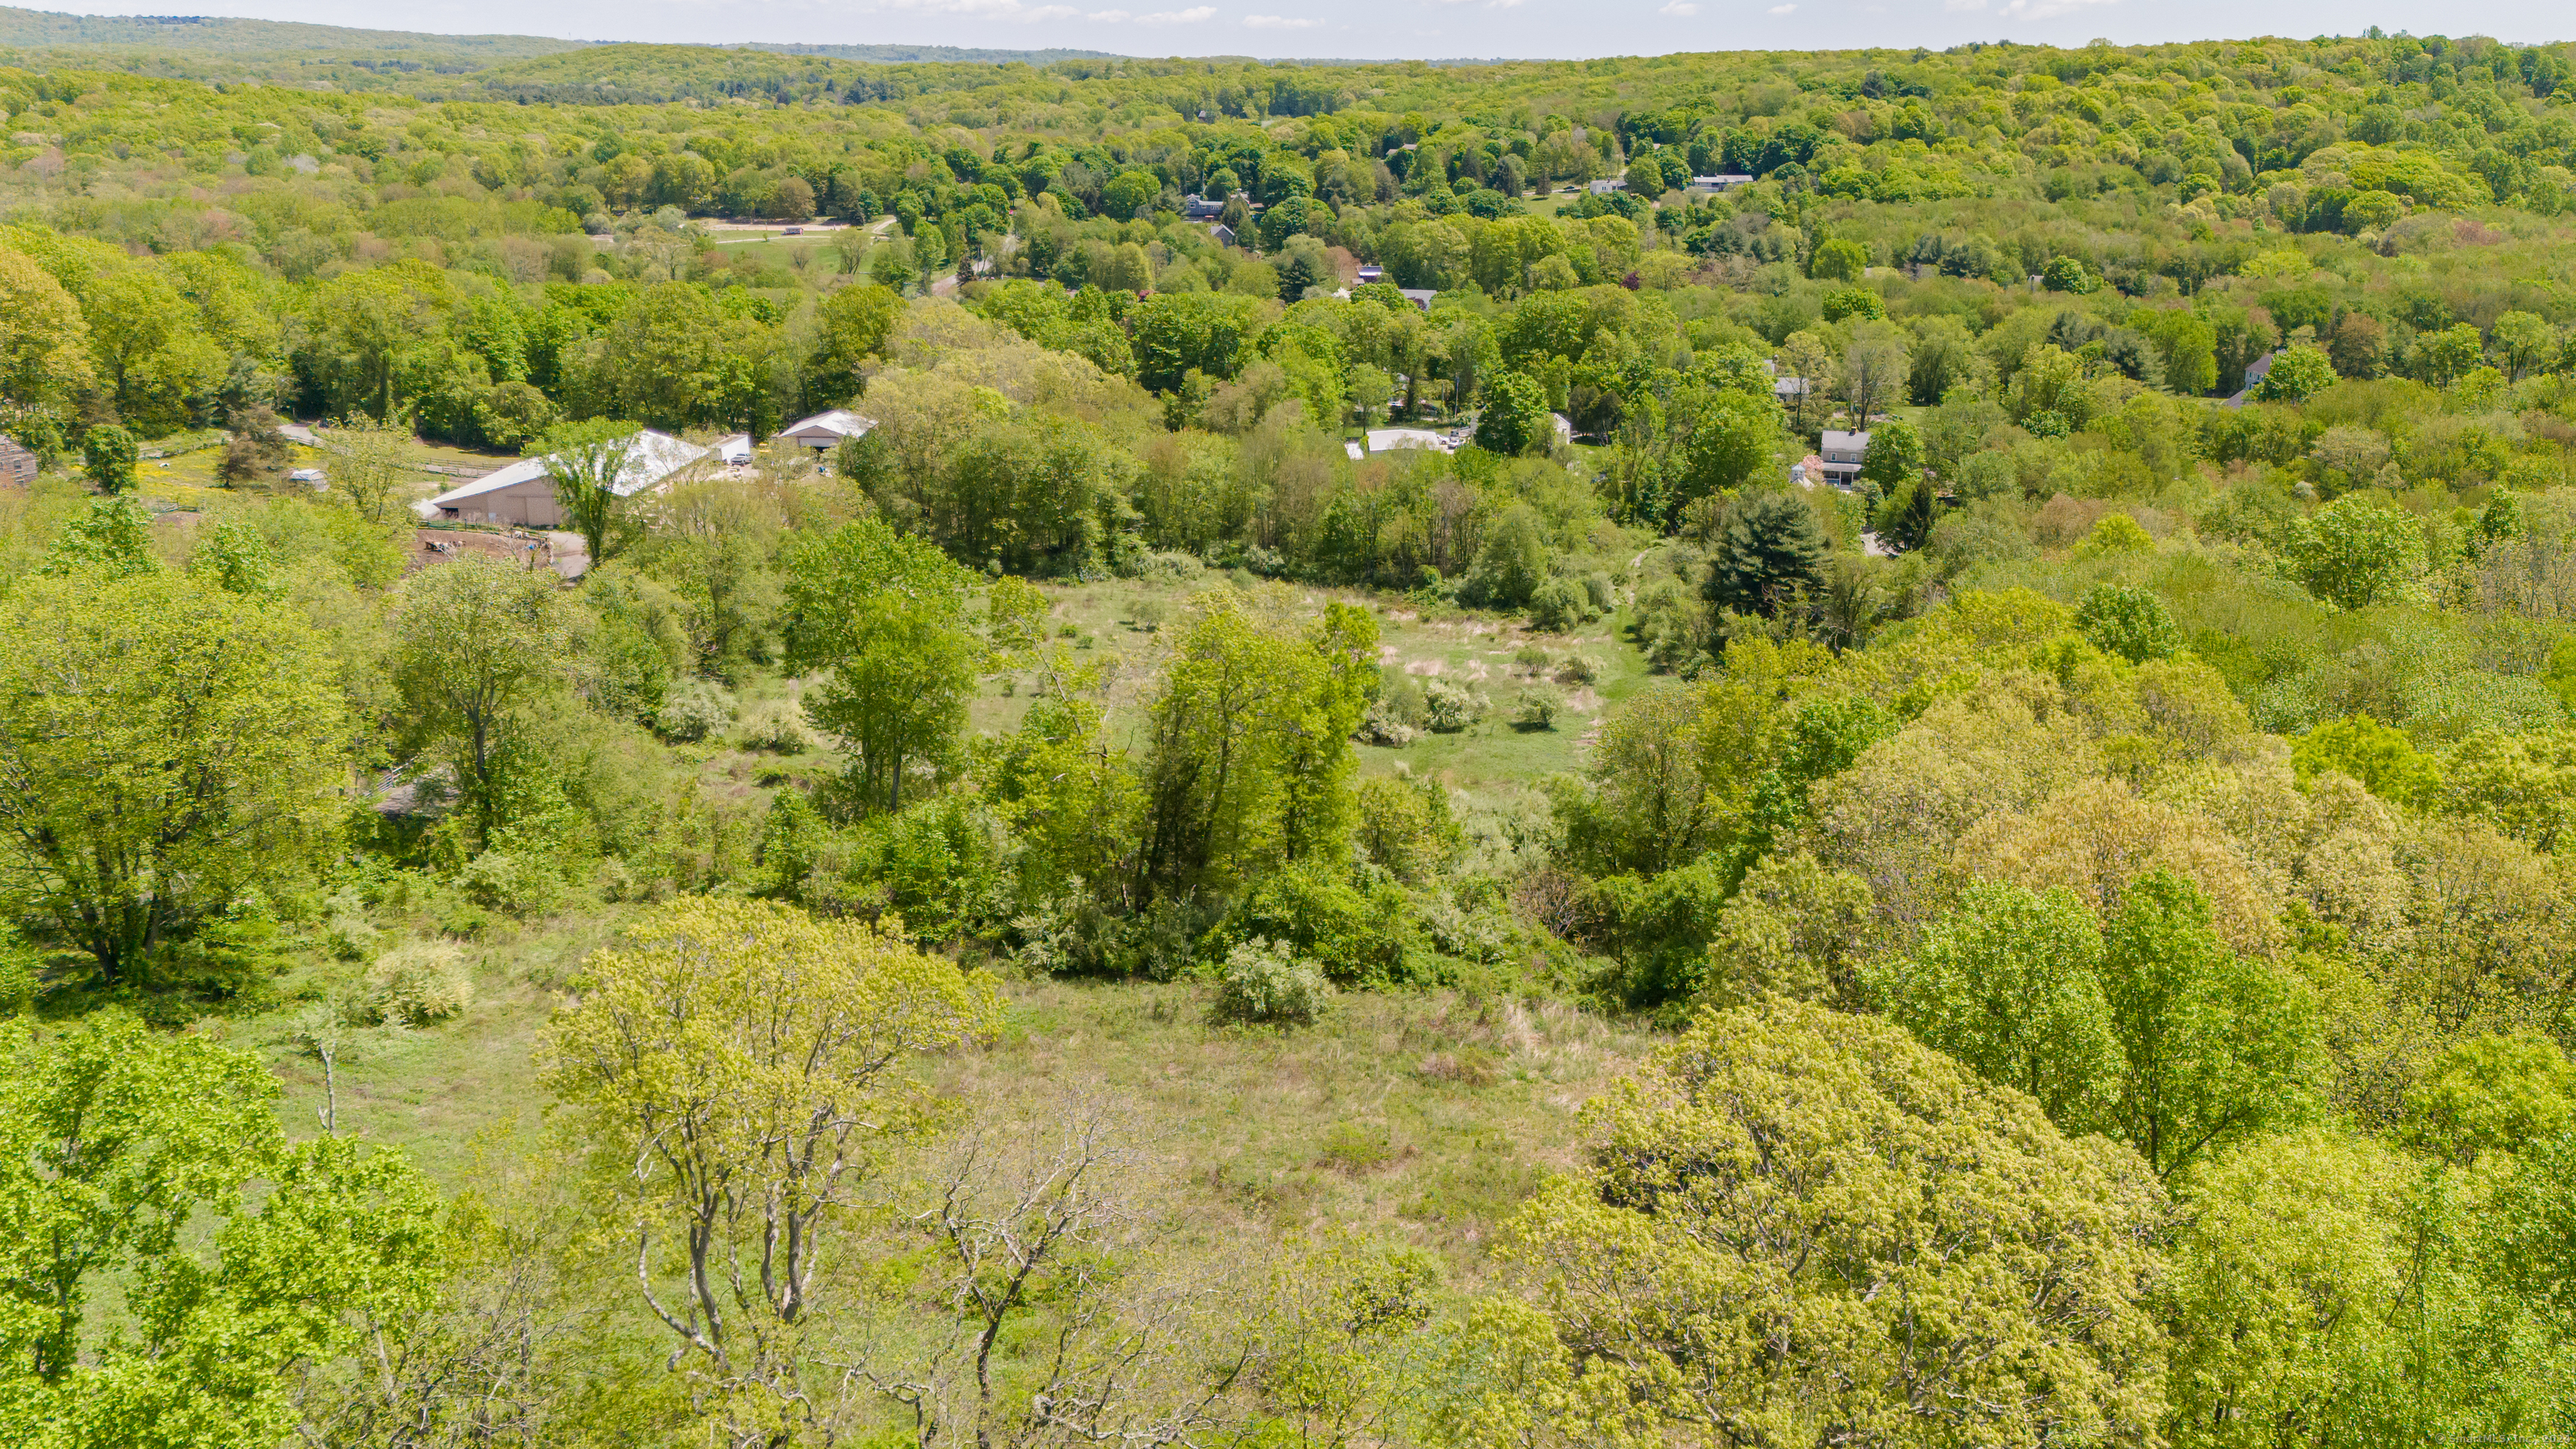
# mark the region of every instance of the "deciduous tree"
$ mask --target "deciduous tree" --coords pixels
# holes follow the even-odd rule
[[[933,1126],[935,1101],[914,1064],[921,1057],[993,1031],[998,1005],[990,982],[859,922],[819,922],[778,903],[691,897],[655,909],[628,931],[625,945],[595,953],[584,968],[578,1001],[549,1024],[541,1051],[545,1082],[562,1097],[601,1160],[612,1225],[633,1243],[639,1297],[675,1340],[674,1366],[686,1365],[704,1411],[735,1445],[772,1445],[840,1427],[851,1397],[868,1391],[827,1358],[836,1274],[827,1265],[890,1149]]]
[[[253,1449],[292,1437],[294,1378],[359,1348],[357,1325],[365,1315],[396,1313],[425,1301],[444,1268],[434,1193],[402,1157],[331,1136],[289,1149],[274,1116],[275,1081],[256,1058],[200,1035],[160,1035],[111,1012],[43,1038],[15,1023],[0,1029],[0,1054],[12,1086],[0,1108],[0,1263],[0,1401],[8,1404],[11,1443],[130,1449]],[[116,1308],[93,1311],[104,1294]]]
[[[324,842],[337,809],[328,792],[340,778],[346,728],[328,664],[301,620],[280,607],[191,576],[156,569],[124,576],[89,571],[19,581],[0,605],[0,866],[17,905],[50,919],[114,983],[134,975],[157,952],[222,913],[248,890],[292,881]]]
[[[574,530],[581,534],[593,567],[607,561],[625,497],[618,486],[640,431],[636,424],[602,419],[560,425],[548,431],[540,445],[559,508]]]
[[[2307,1085],[2315,1050],[2314,1004],[2305,987],[2263,962],[2237,956],[2218,939],[2199,891],[2181,878],[2159,871],[2132,881],[2105,926],[2101,989],[2125,1064],[2111,1120],[2161,1177],[2228,1142],[2296,1122],[2308,1105]]]
[[[1501,372],[1487,382],[1484,405],[1477,422],[1475,444],[1482,449],[1508,457],[1519,455],[1554,439],[1545,392],[1537,382],[1518,372]]]
[[[534,570],[492,555],[474,553],[415,574],[405,581],[392,617],[394,679],[409,709],[411,730],[417,744],[445,748],[480,837],[506,822],[505,787],[526,730],[542,702],[565,689],[572,618],[552,570]]]
[[[53,277],[21,253],[0,249],[0,396],[28,405],[43,406],[64,404],[94,380],[87,345],[87,324],[78,304]]]
[[[2164,1419],[2163,1337],[2144,1299],[2156,1276],[2165,1199],[2134,1154],[2099,1137],[2069,1142],[2026,1097],[1986,1084],[1884,1021],[1781,1001],[1759,1008],[1707,1015],[1589,1110],[1593,1167],[1548,1181],[1512,1224],[1508,1249],[1566,1356],[1520,1354],[1524,1411],[1579,1443],[1688,1441],[1781,1445],[1833,1442],[2152,1442]]]
[[[100,424],[89,429],[82,443],[85,468],[92,481],[105,493],[116,495],[130,491],[134,485],[139,457],[138,445],[129,430],[117,424]]]
[[[2036,893],[2014,884],[1970,885],[1956,908],[1933,925],[1910,956],[1885,962],[1871,973],[1871,989],[1891,1016],[1927,1044],[1945,1052],[1989,1079],[2032,1097],[2066,1133],[2077,1134],[2105,1130],[2123,1069],[2120,1041],[2114,1033],[2100,978],[2102,947],[2100,929],[2082,902],[2060,888]]]
[[[808,700],[807,713],[817,726],[846,739],[857,754],[855,789],[864,809],[901,810],[906,775],[916,764],[940,770],[953,763],[965,713],[983,658],[983,646],[967,625],[964,610],[972,578],[925,539],[897,534],[872,518],[844,526],[830,534],[798,541],[787,556],[788,645],[791,665],[804,670],[830,670],[830,680]]]

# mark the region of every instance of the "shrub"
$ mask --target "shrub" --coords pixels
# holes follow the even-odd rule
[[[1435,733],[1454,733],[1463,731],[1484,717],[1489,702],[1483,693],[1465,685],[1434,679],[1423,688],[1427,727]]]
[[[1435,780],[1408,780],[1400,776],[1373,776],[1362,782],[1354,793],[1355,821],[1354,839],[1367,859],[1402,880],[1418,883],[1428,879],[1459,850],[1464,836],[1451,814],[1446,792]]]
[[[491,927],[491,913],[459,893],[440,893],[427,903],[426,909],[436,922],[441,933],[448,936],[470,939],[479,936]]]
[[[350,961],[370,960],[379,953],[381,934],[368,916],[365,897],[358,889],[344,887],[322,902],[324,945],[335,959]]]
[[[748,751],[763,751],[781,754],[797,754],[812,749],[815,743],[813,733],[790,707],[772,706],[759,711],[746,720],[735,736],[736,748]]]
[[[1555,718],[1562,708],[1562,698],[1554,689],[1544,686],[1535,686],[1522,692],[1515,703],[1513,719],[1516,725],[1533,729],[1551,729]]]
[[[474,989],[460,947],[440,942],[415,942],[393,950],[374,964],[344,1007],[344,1015],[351,1025],[382,1025],[417,1027],[458,1016],[471,1004]]]
[[[1334,990],[1316,963],[1294,957],[1286,948],[1271,940],[1242,941],[1230,950],[1220,971],[1216,1015],[1224,1021],[1274,1024],[1283,1026],[1311,1024],[1326,1011]]]
[[[1560,685],[1587,685],[1597,681],[1601,671],[1601,663],[1594,655],[1576,654],[1570,656],[1557,667],[1553,676]]]
[[[1087,885],[1077,880],[1068,892],[1043,896],[1029,912],[1014,919],[1010,926],[1019,943],[1018,962],[1026,970],[1061,976],[1108,976],[1126,970],[1132,955],[1128,938],[1132,933],[1132,922],[1104,907]]]
[[[1380,688],[1377,703],[1385,708],[1390,719],[1419,731],[1428,724],[1426,695],[1420,682],[1396,667],[1382,667],[1380,673]]]
[[[2155,547],[2154,539],[2134,517],[2124,511],[2105,514],[2073,549],[2073,556],[2079,560],[2134,553],[2152,552]]]
[[[334,958],[349,961],[365,960],[374,955],[379,943],[380,934],[376,927],[361,914],[335,912],[325,922],[325,937],[328,950]]]
[[[220,997],[240,997],[256,1003],[269,992],[269,984],[287,965],[286,945],[267,897],[254,887],[214,917],[204,921],[190,937],[165,943],[155,954],[152,970],[157,981]]]
[[[484,852],[466,865],[456,880],[462,893],[474,906],[522,919],[542,914],[557,902],[563,881],[553,864],[535,853],[517,850],[495,849]]]
[[[1580,626],[1592,616],[1590,600],[1583,586],[1573,579],[1559,577],[1546,580],[1532,594],[1529,607],[1531,621],[1536,627],[1553,631],[1563,631]]]
[[[1130,612],[1130,621],[1141,632],[1158,632],[1167,617],[1166,605],[1161,601],[1154,599],[1144,599],[1135,604]]]
[[[1653,667],[1666,671],[1678,670],[1708,654],[1715,639],[1710,611],[1679,578],[1663,578],[1640,588],[1637,599],[1635,631]]]
[[[1136,578],[1186,584],[1197,579],[1207,570],[1200,558],[1186,552],[1165,550],[1146,553],[1140,561]]]
[[[657,894],[628,861],[613,856],[602,860],[593,873],[593,884],[602,901],[610,903],[653,900]]]
[[[1524,644],[1514,655],[1515,663],[1522,668],[1534,672],[1543,668],[1549,663],[1551,656],[1546,648],[1533,642]]]
[[[1394,1156],[1391,1134],[1385,1126],[1351,1122],[1338,1123],[1326,1133],[1320,1156],[1322,1164],[1351,1175],[1356,1175],[1385,1166]]]
[[[1202,935],[1197,953],[1204,961],[1245,942],[1267,941],[1319,966],[1329,981],[1344,987],[1422,984],[1440,978],[1438,959],[1422,951],[1415,917],[1405,892],[1386,877],[1307,862],[1274,873],[1230,904],[1224,916]]]
[[[733,720],[737,705],[731,692],[709,681],[692,680],[673,687],[666,694],[653,722],[657,732],[667,739],[678,742],[698,742],[720,731]]]
[[[1417,727],[1404,722],[1399,711],[1390,700],[1382,697],[1374,702],[1353,736],[1361,743],[1393,748],[1405,747],[1418,739],[1422,731]]]

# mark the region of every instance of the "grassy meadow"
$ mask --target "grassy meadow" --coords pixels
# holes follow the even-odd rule
[[[1547,1170],[1571,1166],[1579,1108],[1645,1052],[1646,1031],[1563,1003],[1456,992],[1344,993],[1320,1026],[1291,1033],[1223,1024],[1213,1018],[1214,988],[1202,982],[1104,982],[1025,976],[1000,961],[1005,1017],[998,1039],[936,1062],[933,1078],[971,1119],[1064,1092],[1106,1093],[1164,1158],[1180,1204],[1210,1231],[1272,1233],[1354,1225],[1438,1251],[1459,1275],[1485,1271],[1481,1246]],[[335,1028],[329,1086],[311,1034],[324,1001],[364,969],[312,951],[281,983],[283,1005],[202,1024],[266,1055],[285,1087],[279,1110],[294,1136],[316,1134],[329,1104],[342,1131],[401,1146],[445,1188],[465,1187],[493,1150],[545,1152],[547,1103],[533,1059],[545,1020],[569,996],[582,964],[642,908],[576,890],[551,914],[524,921],[465,911],[437,893],[394,890],[367,913],[387,949],[404,941],[452,943],[470,965],[473,1001],[453,1018],[425,1027]],[[1465,815],[1539,808],[1534,783],[1573,766],[1598,714],[1645,683],[1646,667],[1609,618],[1572,635],[1534,631],[1521,622],[1329,590],[1374,607],[1387,667],[1472,683],[1496,701],[1487,718],[1457,734],[1427,734],[1404,748],[1363,747],[1362,772],[1409,771],[1441,780]],[[1044,586],[1076,657],[1108,667],[1114,720],[1136,721],[1168,635],[1196,591],[1267,585],[1213,571],[1190,583],[1121,580]],[[660,746],[696,776],[700,794],[755,816],[776,789],[810,784],[838,766],[825,745],[791,756],[707,743]],[[1601,661],[1595,683],[1571,690],[1553,728],[1514,726],[1507,714],[1517,688],[1575,651]],[[988,679],[971,711],[977,733],[1014,729],[1028,705],[1026,674]],[[745,676],[736,694],[743,717],[795,703],[806,683],[769,668]],[[1294,605],[1318,610],[1328,591],[1299,589]],[[1534,645],[1551,663],[1519,662]]]

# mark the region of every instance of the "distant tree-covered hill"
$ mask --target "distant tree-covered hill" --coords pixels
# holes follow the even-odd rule
[[[1049,49],[1027,50],[970,48],[930,45],[773,43],[747,42],[739,48],[802,56],[814,56],[881,64],[914,63],[1022,63],[1041,66],[1065,60],[1118,58],[1117,53],[1079,49]]]
[[[486,63],[576,49],[584,42],[522,35],[446,35],[207,16],[82,16],[0,6],[0,47],[57,49],[90,47],[167,49],[206,54],[266,56],[280,53],[397,55],[419,53],[477,56]]]

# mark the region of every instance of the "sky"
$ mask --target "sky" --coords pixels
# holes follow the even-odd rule
[[[1361,58],[1582,58],[1712,50],[1948,46],[1975,40],[2080,45],[2098,36],[2119,43],[2359,33],[2370,25],[2418,34],[2487,35],[2518,42],[2576,39],[2576,11],[2560,0],[2496,0],[2492,3],[2176,0],[1213,0],[1086,0],[391,0],[357,6],[342,0],[194,0],[200,14],[447,33],[504,33],[615,41],[929,44],[1010,49],[1067,47],[1127,54]],[[152,0],[148,6],[65,7],[86,14],[170,13],[172,0]]]

